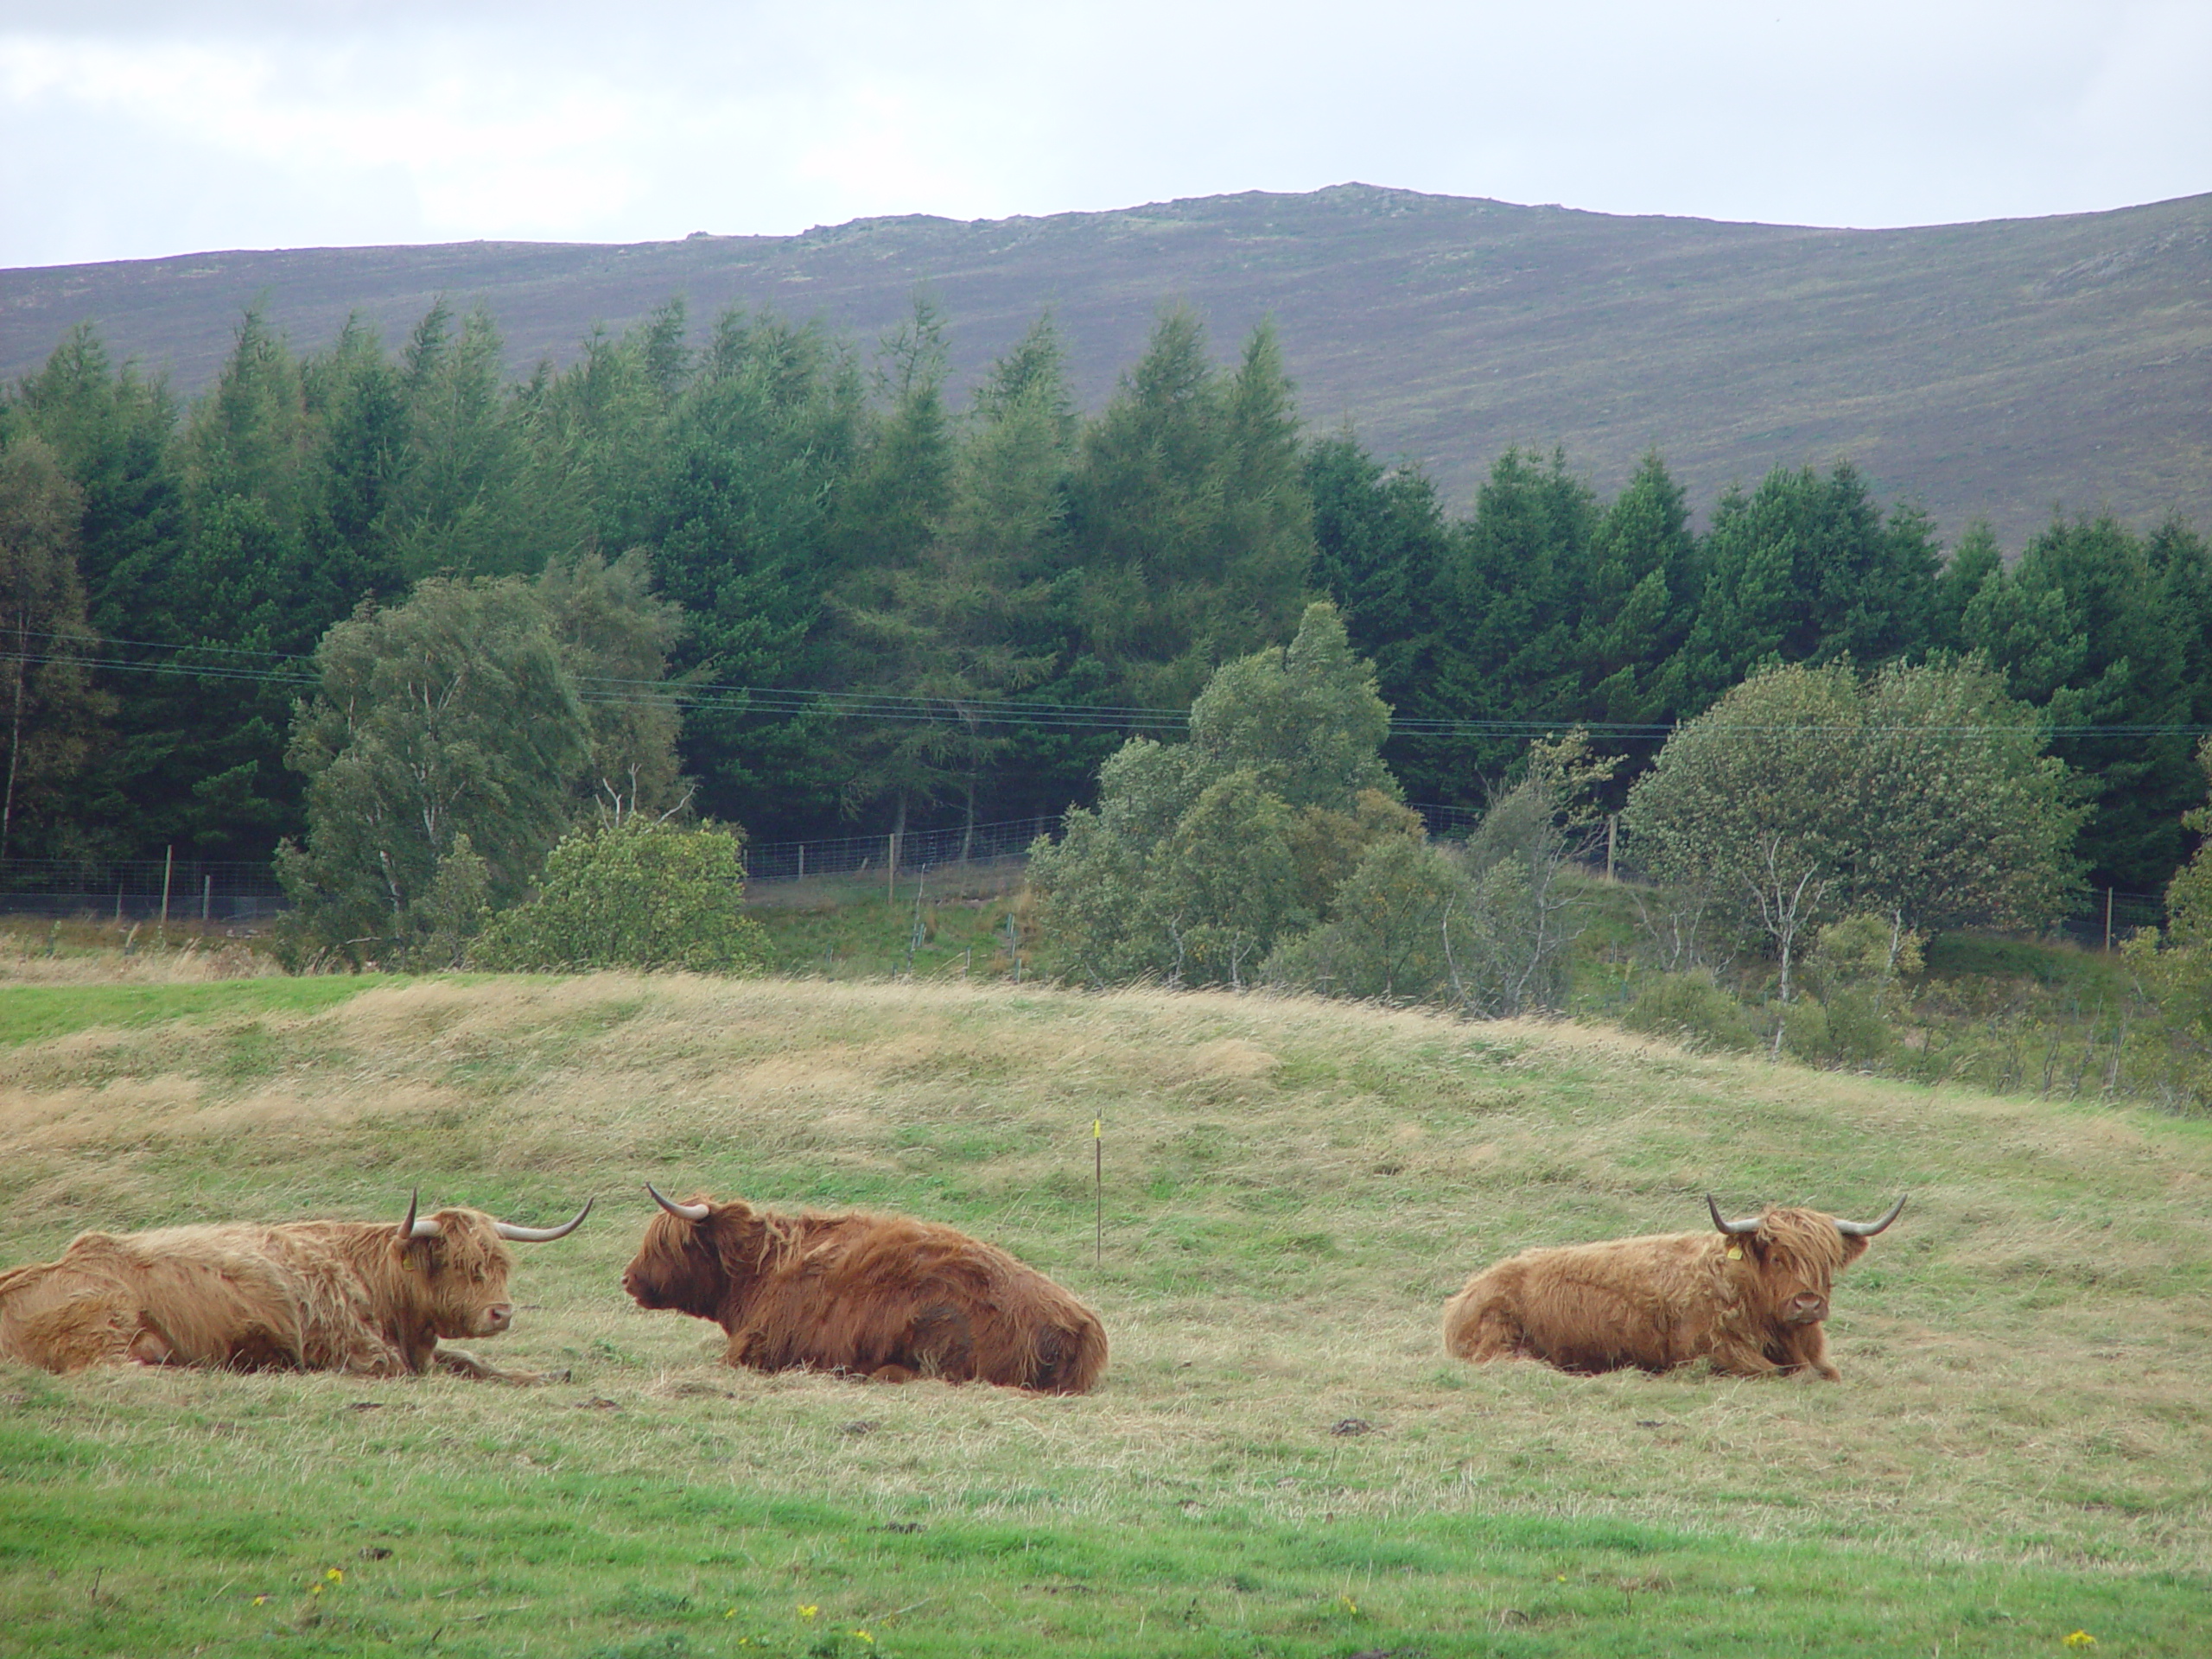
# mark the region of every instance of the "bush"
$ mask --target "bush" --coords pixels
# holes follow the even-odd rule
[[[757,972],[766,961],[766,937],[758,922],[742,913],[744,876],[740,835],[722,827],[675,828],[635,817],[619,826],[570,834],[550,853],[537,898],[496,915],[470,952],[471,965],[516,970],[584,970],[607,968],[726,973]]]
[[[1757,1040],[1746,1010],[1702,969],[1682,973],[1663,974],[1647,981],[1622,1019],[1627,1028],[1669,1037],[1688,1046],[1745,1051],[1754,1047]]]
[[[1471,892],[1467,878],[1446,854],[1426,841],[1405,835],[1386,835],[1372,843],[1335,893],[1335,913],[1329,922],[1280,946],[1266,963],[1265,978],[1275,984],[1338,995],[1397,999],[1423,999],[1449,986],[1451,963],[1446,951],[1445,922],[1456,906],[1464,919]]]

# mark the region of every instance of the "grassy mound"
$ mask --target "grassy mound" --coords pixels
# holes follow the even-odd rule
[[[596,1192],[601,1207],[573,1240],[518,1250],[517,1331],[480,1349],[497,1363],[571,1368],[572,1382],[524,1393],[463,1381],[0,1370],[0,1652],[665,1655],[1034,1653],[1605,1655],[2056,1651],[2078,1630],[2107,1654],[2189,1653],[2211,1590],[2212,1124],[1808,1072],[1573,1026],[1467,1025],[1416,1013],[1258,997],[612,976],[375,983],[327,1006],[225,986],[134,987],[131,1008],[0,1050],[0,1263],[48,1258],[75,1231],[219,1217],[400,1216],[408,1190],[541,1222]],[[899,1208],[1003,1243],[1098,1307],[1114,1345],[1101,1390],[1081,1400],[729,1371],[712,1326],[632,1307],[616,1281],[649,1211],[641,1180],[774,1204]],[[1840,1387],[1460,1366],[1440,1352],[1440,1304],[1472,1269],[1524,1245],[1698,1226],[1707,1186],[1731,1209],[1772,1198],[1870,1215],[1909,1189],[1913,1207],[1839,1287],[1831,1335]],[[1093,1215],[1092,1120],[1103,1124],[1103,1228]]]

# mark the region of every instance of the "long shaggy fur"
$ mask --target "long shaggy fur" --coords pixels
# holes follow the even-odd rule
[[[0,1273],[0,1356],[55,1371],[130,1363],[335,1370],[377,1376],[422,1372],[435,1363],[451,1370],[487,1374],[468,1357],[436,1349],[440,1338],[495,1335],[512,1317],[505,1290],[512,1260],[486,1214],[451,1208],[435,1213],[443,1236],[406,1241],[392,1224],[333,1221],[190,1225],[127,1235],[87,1232],[73,1240],[59,1260]]]
[[[1829,1215],[1801,1208],[1768,1208],[1753,1234],[1732,1236],[1715,1231],[1656,1236],[1525,1251],[1474,1275],[1446,1307],[1442,1330],[1448,1351],[1472,1362],[1529,1357],[1570,1371],[1589,1373],[1632,1367],[1658,1372],[1704,1357],[1719,1371],[1738,1376],[1807,1375],[1840,1380],[1827,1357],[1824,1326],[1834,1276],[1867,1249],[1868,1239],[1842,1235]]]
[[[715,1321],[728,1333],[728,1363],[764,1371],[812,1368],[899,1382],[929,1376],[1061,1394],[1084,1393],[1092,1386],[1107,1360],[1107,1339],[1097,1317],[1058,1285],[997,1248],[942,1225],[898,1216],[766,1212],[737,1201],[711,1205],[706,1219],[694,1224],[664,1211],[654,1216],[622,1283],[645,1308],[675,1310]]]

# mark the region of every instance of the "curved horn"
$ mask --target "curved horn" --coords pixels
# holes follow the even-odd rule
[[[501,1239],[517,1242],[548,1242],[563,1237],[575,1230],[589,1214],[595,1200],[588,1198],[586,1204],[573,1218],[565,1224],[547,1227],[526,1227],[495,1220],[493,1225],[496,1232]]]
[[[709,1212],[709,1205],[704,1203],[694,1204],[681,1204],[670,1199],[647,1182],[645,1188],[661,1208],[671,1215],[692,1224],[706,1220]]]
[[[419,1187],[411,1191],[409,1211],[399,1231],[403,1238],[417,1239],[442,1236],[442,1228],[433,1217],[418,1217]]]
[[[1853,1222],[1839,1218],[1834,1222],[1839,1232],[1847,1236],[1870,1237],[1882,1232],[1896,1220],[1905,1206],[1907,1198],[1903,1197],[1878,1221],[1868,1223]]]
[[[1764,1217],[1757,1217],[1732,1223],[1723,1217],[1713,1196],[1707,1193],[1708,1208],[1714,1224],[1721,1233],[1732,1236],[1743,1236],[1757,1232]]]

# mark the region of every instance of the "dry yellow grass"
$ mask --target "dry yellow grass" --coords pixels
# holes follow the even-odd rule
[[[605,976],[570,980],[418,982],[368,992],[321,1014],[77,1033],[0,1056],[0,1262],[45,1255],[82,1225],[146,1225],[194,1214],[397,1213],[410,1186],[540,1220],[588,1192],[601,1206],[576,1239],[522,1253],[519,1321],[499,1358],[575,1368],[574,1382],[530,1395],[436,1384],[376,1393],[524,1471],[587,1452],[598,1467],[696,1463],[697,1478],[885,1510],[1125,1518],[1223,1505],[1295,1522],[1459,1511],[1618,1516],[1682,1529],[1832,1541],[1943,1560],[2212,1571],[2212,1446],[2202,1382],[2212,1374],[2212,1134],[2205,1124],[1812,1073],[1567,1024],[1465,1025],[1422,1013],[1251,996]],[[924,1383],[899,1390],[727,1370],[710,1326],[632,1307],[615,1282],[648,1211],[640,1181],[785,1205],[861,1203],[945,1218],[1003,1243],[1091,1300],[1109,1324],[1114,1357],[1098,1394],[1071,1402]],[[1436,1330],[1442,1301],[1472,1269],[1525,1245],[1697,1226],[1708,1186],[1732,1209],[1773,1199],[1871,1215],[1909,1189],[1906,1217],[1839,1286],[1832,1338],[1841,1386],[1754,1383],[1694,1373],[1573,1379],[1530,1364],[1473,1369],[1443,1357]],[[113,1375],[70,1385],[117,1413],[191,1408],[231,1417],[276,1390],[343,1401],[366,1386],[339,1380]],[[1104,1120],[1106,1235],[1093,1265],[1092,1119]],[[366,1424],[300,1454],[342,1465],[376,1440]]]
[[[79,921],[35,924],[27,918],[0,925],[0,985],[144,985],[201,982],[274,973],[277,965],[251,937],[231,937],[220,931],[181,924],[165,931],[142,923],[123,925]]]

